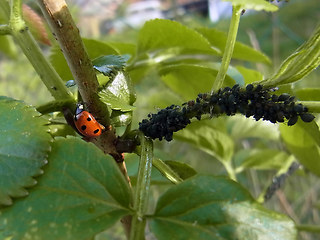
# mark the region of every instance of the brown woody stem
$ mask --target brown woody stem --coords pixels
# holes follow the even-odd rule
[[[87,108],[103,125],[108,126],[110,125],[109,114],[107,107],[100,101],[97,93],[99,85],[96,76],[92,63],[86,51],[80,35],[79,30],[74,22],[72,17],[64,0],[37,0],[43,13],[52,30],[53,34],[58,42],[70,69],[77,84],[81,96]],[[116,160],[120,169],[130,184],[130,182],[122,155],[117,151],[115,146],[117,138],[114,130],[110,126],[110,130],[107,131],[99,137],[90,141],[100,148],[104,153],[109,154]],[[123,217],[122,222],[126,232],[130,232],[131,225],[131,221],[130,217]]]

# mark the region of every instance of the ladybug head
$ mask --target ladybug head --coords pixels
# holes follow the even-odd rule
[[[75,113],[75,117],[76,116],[82,112],[84,111],[84,105],[82,103],[78,103],[77,106]]]

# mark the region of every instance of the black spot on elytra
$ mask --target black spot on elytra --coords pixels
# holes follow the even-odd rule
[[[90,116],[89,118],[88,116],[87,121],[91,121],[92,120]]]
[[[94,134],[97,134],[99,131],[99,129],[95,129],[97,130],[94,130]]]
[[[86,125],[82,125],[81,128],[83,130],[85,130],[87,128]]]

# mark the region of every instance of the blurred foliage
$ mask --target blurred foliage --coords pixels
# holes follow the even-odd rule
[[[53,99],[35,71],[24,55],[20,53],[18,58],[14,60],[2,58],[2,62],[0,59],[0,95],[11,97],[22,100],[31,104],[36,105],[49,101]]]

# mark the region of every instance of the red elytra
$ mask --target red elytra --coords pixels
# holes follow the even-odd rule
[[[86,137],[90,137],[91,138],[95,137],[100,136],[105,128],[105,127],[98,122],[97,121],[93,116],[93,115],[83,109],[83,105],[78,103],[77,107],[74,120],[75,125],[80,134]]]

